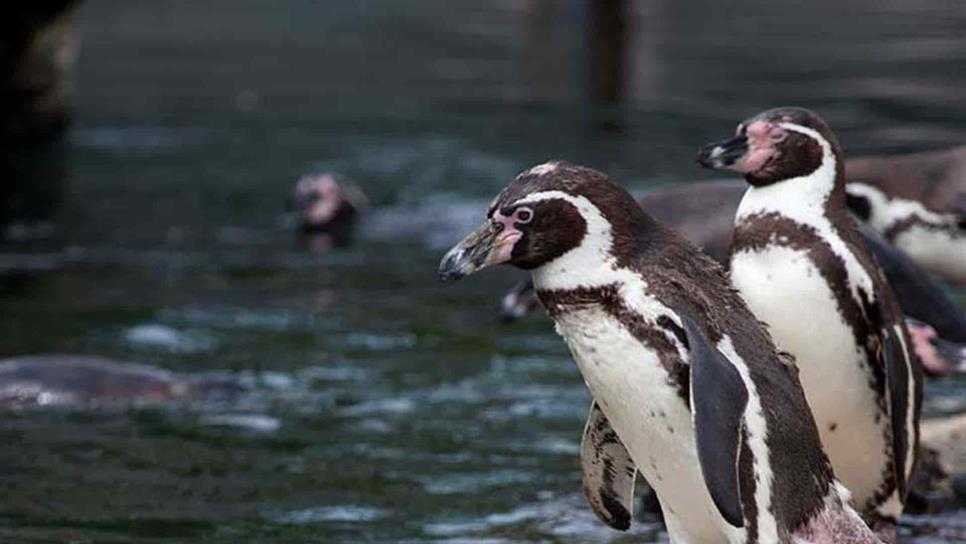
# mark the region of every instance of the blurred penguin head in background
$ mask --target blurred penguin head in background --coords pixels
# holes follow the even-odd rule
[[[332,245],[343,246],[350,244],[355,225],[358,218],[370,205],[364,193],[350,180],[336,173],[326,172],[317,174],[307,174],[299,178],[294,187],[290,199],[290,206],[296,214],[299,231],[304,235],[315,237],[320,236],[331,239]]]

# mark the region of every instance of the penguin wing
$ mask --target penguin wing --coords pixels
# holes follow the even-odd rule
[[[890,412],[892,427],[892,440],[897,487],[901,498],[905,496],[910,472],[907,468],[907,462],[915,453],[915,420],[910,411],[914,410],[916,402],[915,393],[910,394],[910,387],[916,378],[913,374],[913,363],[902,324],[887,321],[879,331],[882,344],[881,355],[884,364],[886,381],[889,392]]]
[[[697,323],[686,312],[678,312],[688,339],[690,371],[690,395],[698,457],[703,476],[713,501],[724,519],[734,527],[743,527],[743,519],[738,474],[742,424],[748,399],[748,392],[737,369],[711,342]]]
[[[601,521],[615,529],[625,531],[630,528],[634,487],[637,468],[628,451],[595,401],[591,405],[581,444],[582,489],[592,509]]]

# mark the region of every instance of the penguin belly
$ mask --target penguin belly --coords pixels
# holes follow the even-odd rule
[[[896,235],[894,245],[925,269],[948,281],[961,285],[966,285],[966,232],[961,231],[953,234],[950,229],[929,228],[923,225],[915,225]]]
[[[602,311],[591,308],[555,316],[557,331],[565,339],[589,389],[627,449],[638,468],[659,497],[672,543],[713,544],[744,542],[744,530],[732,527],[722,517],[713,503],[700,470],[690,410],[655,352],[632,336],[618,320]]]
[[[882,488],[891,455],[889,418],[880,405],[881,400],[874,389],[872,371],[849,326],[841,314],[831,288],[805,252],[786,247],[771,245],[756,251],[741,251],[731,257],[732,281],[756,316],[767,324],[769,331],[779,348],[795,356],[805,394],[819,430],[822,442],[837,477],[851,492],[856,505],[862,511],[875,506],[876,494]]]

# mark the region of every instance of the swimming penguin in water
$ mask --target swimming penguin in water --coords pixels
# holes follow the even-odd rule
[[[67,407],[74,408],[97,407],[117,408],[135,406],[154,406],[174,402],[222,401],[236,397],[242,389],[236,379],[229,374],[216,372],[191,375],[179,374],[158,367],[91,356],[63,354],[44,354],[0,359],[0,408],[45,407]]]
[[[708,543],[876,542],[875,537],[849,505],[848,492],[835,480],[792,363],[780,356],[768,335],[730,286],[722,267],[647,215],[624,189],[597,171],[552,161],[523,172],[492,201],[483,224],[447,253],[439,265],[442,279],[457,279],[486,267],[506,263],[531,271],[538,295],[570,349],[595,400],[585,430],[582,453],[584,491],[598,517],[615,528],[628,528],[635,474],[640,471],[658,494],[671,542]]]
[[[315,249],[326,249],[331,246],[342,247],[348,245],[351,241],[358,218],[370,205],[365,195],[354,183],[335,173],[326,172],[319,174],[306,175],[299,178],[294,187],[289,202],[296,213],[299,232],[314,242]]]
[[[734,138],[703,147],[698,160],[707,167],[731,169],[743,173],[750,186],[739,204],[732,241],[730,264],[731,280],[755,315],[767,324],[778,347],[794,357],[824,445],[839,478],[849,488],[857,507],[884,541],[892,542],[915,461],[922,384],[899,307],[875,259],[869,253],[846,207],[844,165],[840,148],[828,125],[814,113],[797,107],[768,110],[739,124]]]

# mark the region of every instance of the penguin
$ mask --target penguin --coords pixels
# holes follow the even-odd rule
[[[846,168],[850,206],[861,206],[867,210],[865,220],[891,243],[906,252],[919,264],[945,280],[960,285],[966,285],[966,145],[953,148],[901,155],[859,157],[847,161]]]
[[[493,265],[508,264],[530,271],[539,298],[568,347],[594,399],[581,444],[582,485],[591,507],[601,520],[618,530],[628,528],[635,475],[640,472],[658,495],[671,542],[694,544],[713,543],[876,542],[875,536],[849,504],[849,492],[835,479],[792,362],[779,354],[767,333],[729,284],[724,268],[645,213],[622,187],[598,171],[561,162],[547,162],[519,175],[491,201],[484,223],[446,253],[438,269],[443,280],[455,280]]]
[[[229,374],[215,372],[187,375],[175,373],[153,366],[98,357],[72,354],[41,354],[0,359],[0,408],[46,407],[75,408],[99,407],[106,408],[121,408],[133,406],[156,406],[176,402],[222,401],[233,398],[242,391],[241,384]]]
[[[929,210],[918,201],[890,195],[877,187],[866,183],[854,182],[846,186],[848,206],[866,223],[892,245],[910,257],[921,266],[939,277],[957,285],[966,286],[966,207],[959,213],[940,213]]]
[[[730,279],[756,316],[767,324],[777,346],[794,357],[824,445],[837,475],[849,489],[861,514],[884,541],[893,542],[915,462],[921,395],[921,378],[898,305],[877,262],[866,247],[846,207],[844,168],[841,149],[827,124],[815,113],[801,108],[778,108],[761,113],[739,124],[734,138],[706,146],[699,152],[698,161],[706,167],[731,169],[743,173],[749,186],[738,207],[730,253]]]
[[[942,214],[951,213],[962,217],[966,212],[966,145],[951,148],[908,154],[889,156],[868,156],[848,159],[846,163],[846,183],[862,183],[874,186],[891,197],[917,202],[929,211]]]
[[[313,248],[325,250],[329,247],[345,247],[351,243],[356,223],[360,216],[369,208],[369,201],[363,192],[353,183],[340,175],[330,172],[318,174],[300,176],[293,188],[288,205],[296,211],[299,233],[312,243]]]

